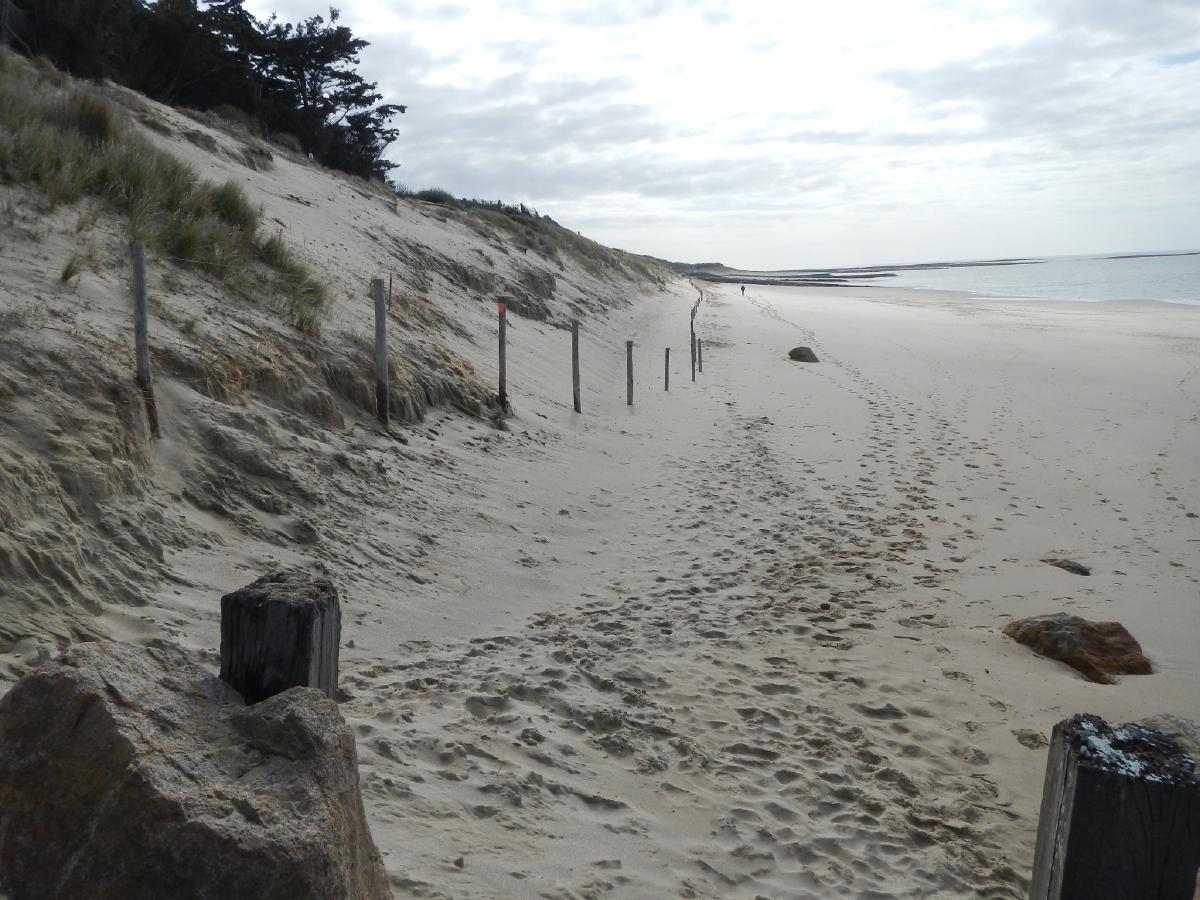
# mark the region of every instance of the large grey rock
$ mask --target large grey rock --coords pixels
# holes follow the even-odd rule
[[[354,740],[336,705],[315,688],[295,688],[249,707],[231,687],[189,661],[180,650],[166,646],[144,649],[116,643],[86,643],[77,646],[23,678],[0,701],[0,892],[15,900],[93,898],[207,900],[332,898],[362,900],[391,897],[383,865],[369,832],[360,796]]]

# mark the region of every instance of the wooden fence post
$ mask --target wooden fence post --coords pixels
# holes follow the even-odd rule
[[[698,369],[701,374],[703,373],[702,348],[702,344],[701,340],[697,338],[696,342],[697,352],[697,363]]]
[[[498,303],[499,363],[499,392],[498,399],[502,410],[506,409],[508,404],[506,378],[506,304]]]
[[[278,572],[260,578],[249,585],[221,597],[221,679],[239,691],[248,704],[255,703],[295,686],[319,687],[330,699],[336,699],[341,617],[337,590],[330,581],[314,578],[302,572]]]
[[[147,308],[144,242],[134,240],[131,245],[131,253],[133,273],[132,290],[133,294],[136,371],[136,382],[142,394],[152,437],[158,439],[161,435],[159,421],[152,383],[148,337]]]
[[[633,406],[633,340],[626,340],[627,384],[627,405]]]
[[[670,347],[665,348],[664,368],[664,390],[669,391],[669,369]]]
[[[385,428],[389,426],[390,420],[389,397],[389,363],[387,345],[387,309],[382,278],[372,279],[371,288],[374,302],[375,320],[375,383],[378,420]]]
[[[575,320],[572,324],[572,368],[573,402],[575,413],[581,413],[580,374],[579,345],[579,322]]]
[[[1078,715],[1057,724],[1052,733],[1043,792],[1030,894],[1031,900],[1088,900],[1099,897],[1156,900],[1193,900],[1200,860],[1200,782],[1193,773],[1193,761],[1175,742],[1135,724],[1112,727],[1095,715]]]

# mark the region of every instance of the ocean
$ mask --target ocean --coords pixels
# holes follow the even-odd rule
[[[1170,255],[1122,256],[1110,255],[1057,257],[1023,260],[1016,264],[955,264],[942,268],[907,268],[883,269],[895,273],[894,277],[878,278],[863,282],[882,286],[961,291],[983,296],[1080,301],[1134,301],[1151,300],[1200,305],[1200,255]]]

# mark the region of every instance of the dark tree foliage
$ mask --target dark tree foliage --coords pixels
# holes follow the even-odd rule
[[[381,155],[398,134],[388,123],[406,107],[384,103],[375,85],[357,75],[358,53],[369,44],[338,23],[338,11],[330,8],[328,20],[318,15],[296,24],[257,21],[239,0],[14,0],[23,23],[22,41],[29,52],[46,56],[58,66],[80,77],[113,79],[167,103],[201,109],[225,105],[239,109],[260,123],[265,132],[293,134],[305,149],[325,165],[366,177],[385,175],[394,166]]]
[[[385,174],[393,165],[380,159],[381,152],[398,134],[386,124],[395,115],[405,112],[405,106],[382,104],[375,84],[366,82],[354,70],[360,52],[369,42],[354,37],[349,28],[338,25],[339,12],[331,7],[328,21],[317,15],[296,24],[268,22],[264,32],[264,72],[273,95],[281,101],[271,105],[286,117],[277,125],[300,136],[305,149],[326,164],[362,175]],[[373,162],[370,170],[357,169],[365,159]]]

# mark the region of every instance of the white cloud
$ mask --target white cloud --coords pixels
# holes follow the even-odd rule
[[[752,268],[1200,246],[1200,153],[1200,92],[1196,92],[1200,6],[1193,0],[1011,0],[779,4],[773,0],[623,0],[565,3],[548,0],[488,0],[467,4],[347,0],[342,20],[374,44],[363,53],[363,73],[409,109],[391,155],[402,164],[398,178],[416,188],[435,184],[458,194],[523,201],[604,242],[678,259],[716,259]],[[326,8],[289,0],[278,7],[286,20],[324,12]],[[271,12],[271,4],[250,0],[256,15]]]

